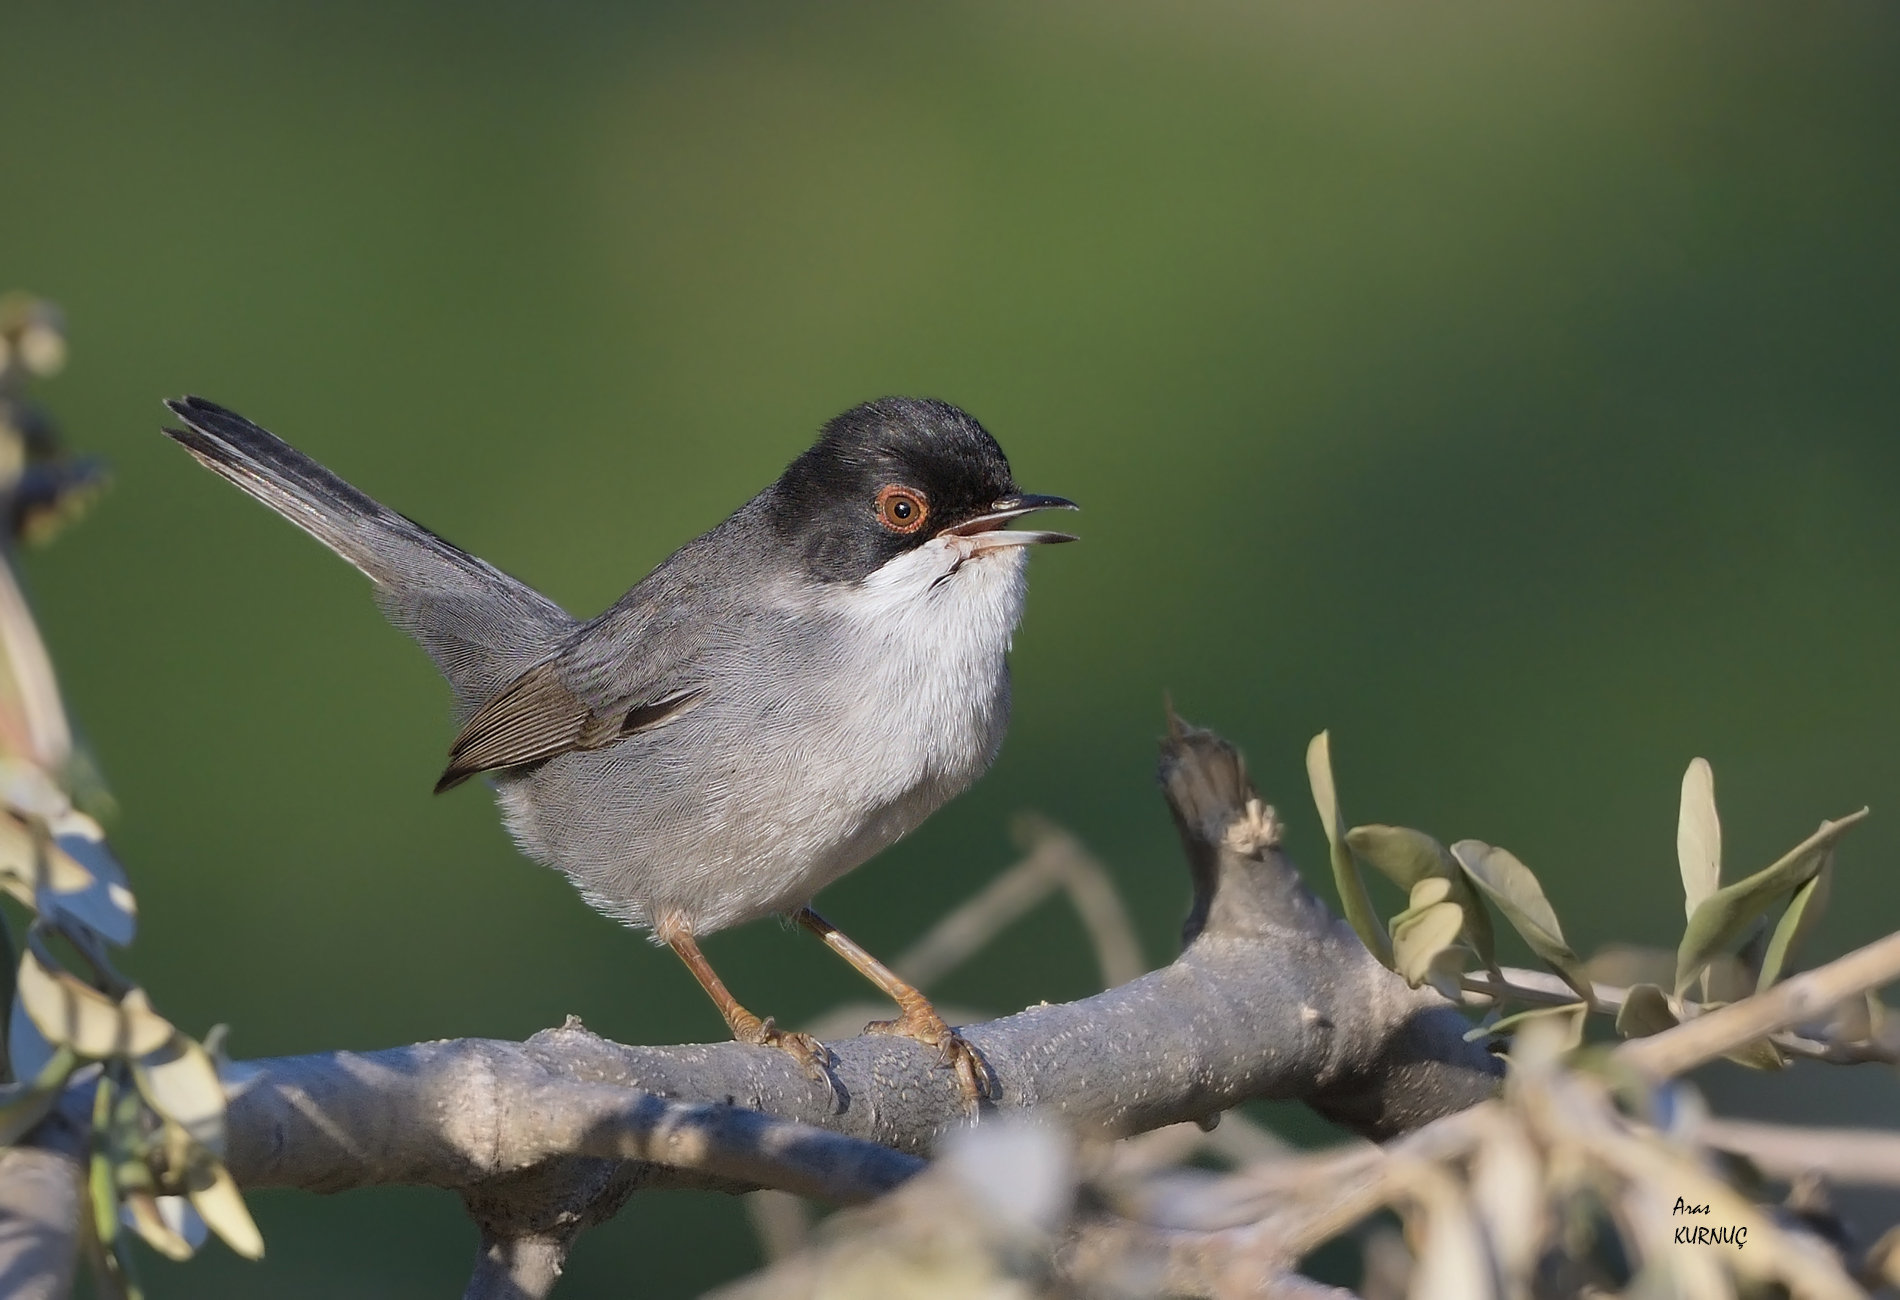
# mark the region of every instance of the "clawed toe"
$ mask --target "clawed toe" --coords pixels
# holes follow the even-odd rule
[[[926,1013],[913,1010],[894,1020],[873,1022],[866,1026],[865,1033],[902,1036],[937,1050],[939,1067],[954,1069],[965,1104],[973,1106],[997,1095],[994,1075],[988,1064],[977,1049],[932,1011]]]
[[[751,1034],[745,1035],[741,1040],[760,1046],[772,1047],[785,1052],[800,1062],[815,1079],[829,1083],[830,1052],[821,1041],[806,1033],[780,1029],[772,1017],[765,1017]]]

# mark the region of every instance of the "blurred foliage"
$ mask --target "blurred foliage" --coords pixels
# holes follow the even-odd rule
[[[966,404],[1000,437],[1025,486],[1079,499],[1084,544],[1038,558],[1016,662],[1016,723],[997,770],[908,841],[827,892],[825,911],[875,952],[897,952],[1005,860],[1007,819],[1032,806],[1077,829],[1115,868],[1151,954],[1175,941],[1187,888],[1150,773],[1162,688],[1257,752],[1256,782],[1290,808],[1306,781],[1297,740],[1333,727],[1345,792],[1376,792],[1383,819],[1509,845],[1534,867],[1571,947],[1676,945],[1672,783],[1697,751],[1722,770],[1730,859],[1767,863],[1829,807],[1883,806],[1899,784],[1896,572],[1900,572],[1900,316],[1900,15],[1878,5],[1608,4],[1576,9],[974,3],[953,8],[441,4],[24,3],[0,10],[0,82],[16,107],[0,210],[0,283],[33,285],[70,309],[77,345],[60,412],[115,469],[113,506],[24,563],[44,632],[130,817],[113,842],[139,868],[146,930],[129,962],[179,1024],[233,1020],[243,1055],[535,1031],[569,1013],[624,1041],[700,1040],[719,1031],[686,977],[515,855],[482,797],[426,797],[453,726],[429,665],[375,614],[355,574],[274,518],[209,481],[157,435],[160,397],[195,390],[245,410],[374,494],[583,612],[602,608],[655,561],[769,481],[826,417],[878,392],[929,392]],[[434,1295],[474,1249],[458,1210],[416,1190],[253,1200],[272,1260],[147,1270],[152,1295]],[[565,1293],[687,1295],[750,1264],[738,1206],[688,1196],[656,1200],[582,1242]],[[942,986],[947,1001],[998,1009],[1088,992],[1091,964],[1071,922],[1050,906]],[[737,993],[792,1021],[853,995],[852,976],[802,938],[759,925],[714,938],[709,952]],[[1798,1118],[1892,1115],[1894,1078],[1839,1071],[1757,1100]],[[1900,878],[1872,869],[1842,881],[1810,947],[1836,951],[1891,927]],[[1294,817],[1286,840],[1309,868],[1330,860],[1322,825]],[[1866,863],[1900,853],[1891,816],[1854,832]],[[1378,917],[1412,905],[1375,873],[1367,884]],[[1535,960],[1504,926],[1499,961]]]
[[[75,760],[72,731],[44,645],[7,560],[0,563],[0,884],[30,915],[16,976],[11,974],[14,945],[7,920],[0,914],[0,965],[8,969],[6,1053],[0,1060],[0,1145],[23,1137],[73,1086],[90,1086],[94,1097],[87,1219],[83,1233],[99,1296],[141,1296],[127,1227],[168,1259],[189,1259],[211,1230],[247,1258],[261,1257],[263,1243],[223,1162],[225,1101],[215,1054],[155,1012],[145,992],[117,969],[107,949],[132,943],[137,902],[97,820],[74,806],[71,775],[77,770],[96,787],[96,770]],[[97,470],[65,456],[46,412],[26,398],[26,379],[61,370],[67,353],[63,324],[54,305],[16,292],[0,298],[0,499],[9,502],[14,537],[44,538],[98,482]],[[55,947],[79,957],[76,969]]]
[[[1180,1131],[1165,1129],[1115,1144],[1084,1143],[1010,1116],[958,1135],[932,1167],[882,1200],[832,1217],[811,1245],[707,1300],[1145,1300],[1165,1296],[1319,1295],[1288,1278],[1303,1257],[1342,1237],[1369,1256],[1359,1293],[1367,1300],[1556,1300],[1573,1296],[1720,1300],[1775,1295],[1811,1300],[1857,1300],[1900,1277],[1892,1265],[1900,1236],[1885,1237],[1869,1251],[1845,1245],[1823,1191],[1799,1186],[1784,1207],[1759,1200],[1759,1178],[1706,1144],[1701,1098],[1684,1084],[1653,1086],[1607,1061],[1566,1052],[1564,1030],[1542,1020],[1517,1037],[1503,1095],[1383,1147],[1362,1144],[1323,1154],[1269,1153],[1222,1172],[1178,1163],[1193,1150]],[[1381,1211],[1397,1212],[1405,1232],[1395,1239],[1378,1225]]]
[[[1330,757],[1330,736],[1323,731],[1307,748],[1307,765],[1315,804],[1329,833],[1333,872],[1344,916],[1373,954],[1415,988],[1428,983],[1450,998],[1487,1007],[1484,1021],[1471,1037],[1496,1036],[1562,1019],[1572,1048],[1582,1045],[1589,1013],[1604,1013],[1625,1038],[1654,1034],[1752,993],[1764,992],[1789,973],[1802,941],[1819,924],[1830,896],[1835,843],[1869,815],[1867,809],[1830,821],[1767,867],[1729,886],[1722,886],[1721,829],[1710,762],[1692,758],[1682,780],[1676,851],[1688,918],[1673,965],[1673,993],[1641,979],[1607,990],[1565,940],[1559,920],[1534,872],[1507,850],[1467,838],[1447,849],[1425,832],[1380,824],[1344,829]],[[1900,1064],[1900,1020],[1872,994],[1855,1000],[1849,1014],[1833,1010],[1798,1033],[1762,1039],[1727,1055],[1748,1068],[1779,1070],[1794,1056],[1837,1062]],[[1550,1005],[1550,990],[1517,981],[1495,963],[1489,907],[1494,905],[1527,946],[1576,996]],[[1361,860],[1409,892],[1410,907],[1391,921],[1391,939],[1366,909]],[[1626,969],[1640,959],[1641,946],[1620,943],[1611,952]],[[1484,965],[1489,978],[1467,981],[1463,974],[1471,958]],[[1782,908],[1769,938],[1766,913]],[[1684,997],[1700,977],[1700,1000]]]

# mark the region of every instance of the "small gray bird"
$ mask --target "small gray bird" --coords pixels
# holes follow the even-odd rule
[[[187,428],[164,430],[200,462],[309,533],[372,579],[384,614],[421,644],[454,689],[461,726],[436,791],[489,773],[507,826],[525,854],[563,871],[593,907],[672,946],[716,1003],[736,1040],[786,1049],[820,1075],[827,1055],[817,1042],[752,1015],[728,992],[699,950],[695,938],[768,914],[793,915],[896,1001],[902,1017],[870,1027],[933,1045],[971,1100],[988,1091],[988,1067],[922,996],[809,908],[814,894],[914,828],[988,769],[1003,741],[1011,699],[1007,652],[1024,607],[1027,546],[1075,539],[1064,533],[1007,529],[1017,517],[1074,503],[1020,492],[998,443],[967,413],[941,401],[885,398],[837,416],[779,478],[714,529],[681,548],[599,617],[579,622],[541,594],[379,504],[264,429],[202,398],[166,402]]]

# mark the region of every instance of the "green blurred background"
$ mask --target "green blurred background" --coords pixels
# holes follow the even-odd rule
[[[516,856],[480,790],[429,797],[451,730],[444,691],[423,656],[376,616],[358,575],[160,439],[158,399],[191,390],[244,410],[380,498],[589,614],[773,477],[837,410],[889,391],[949,397],[987,422],[1027,487],[1081,500],[1083,544],[1036,556],[1010,742],[992,775],[914,836],[826,894],[826,910],[870,948],[892,954],[1009,860],[1008,817],[1033,807],[1073,827],[1115,867],[1155,962],[1170,955],[1187,888],[1151,771],[1162,697],[1242,743],[1304,862],[1322,861],[1300,761],[1308,736],[1330,726],[1347,814],[1507,844],[1540,872],[1577,948],[1623,939],[1673,945],[1682,919],[1673,845],[1679,773],[1696,753],[1715,764],[1732,875],[1765,863],[1824,817],[1872,803],[1877,817],[1846,846],[1819,956],[1900,926],[1900,670],[1900,10],[1861,4],[696,6],[23,4],[0,7],[0,286],[33,288],[69,310],[73,364],[41,391],[77,446],[112,460],[112,494],[26,569],[65,688],[125,811],[114,833],[145,918],[131,965],[165,1011],[196,1032],[228,1020],[239,1056],[531,1032],[570,1013],[623,1041],[702,1040],[720,1025],[675,959],[587,911],[561,879]],[[148,1267],[154,1296],[438,1296],[460,1288],[475,1240],[451,1196],[419,1190],[252,1197],[271,1255]],[[683,1296],[751,1266],[757,1256],[737,1202],[650,1196],[580,1243],[562,1296]],[[1093,967],[1072,918],[1052,902],[940,992],[996,1011],[1089,992]],[[714,938],[708,951],[743,999],[795,1022],[863,990],[810,939],[764,923]],[[1900,1087],[1890,1071],[1804,1071],[1763,1080],[1725,1067],[1704,1081],[1724,1107],[1803,1118],[1893,1123]]]

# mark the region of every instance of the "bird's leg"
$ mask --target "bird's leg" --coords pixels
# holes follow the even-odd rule
[[[809,907],[799,910],[796,921],[815,934],[896,1003],[902,1013],[898,1020],[871,1022],[864,1032],[901,1035],[937,1049],[942,1064],[954,1069],[965,1101],[972,1104],[994,1094],[994,1076],[978,1050],[947,1024],[926,997]]]
[[[654,931],[679,957],[717,1007],[735,1040],[755,1045],[777,1047],[799,1060],[813,1078],[831,1087],[832,1083],[827,1069],[829,1054],[819,1041],[805,1033],[778,1029],[772,1017],[762,1019],[743,1007],[724,985],[695,942],[690,927],[680,918],[666,918]]]

